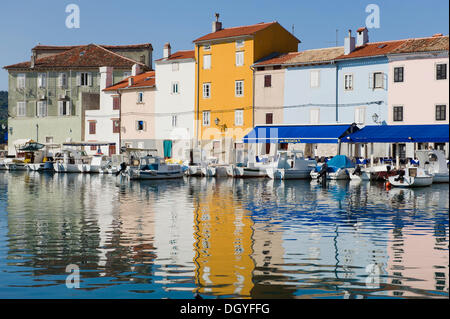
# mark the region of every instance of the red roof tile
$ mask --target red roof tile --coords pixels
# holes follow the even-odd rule
[[[178,51],[173,54],[172,54],[167,58],[163,58],[156,60],[155,61],[155,62],[162,61],[176,60],[183,59],[194,59],[195,57],[195,51],[193,50],[185,50],[181,51],[182,50]]]
[[[147,48],[152,48],[152,47],[151,43],[143,43],[143,44],[121,45],[98,45],[100,46],[107,49],[132,49],[136,48],[140,49]],[[31,50],[69,50],[78,47],[84,46],[84,45],[62,46],[46,45],[42,45],[40,44],[36,46]]]
[[[91,45],[75,46],[68,50],[53,55],[40,58],[35,61],[35,69],[56,68],[79,67],[85,68],[106,66],[130,68],[135,64],[139,64],[145,68],[148,68],[143,64],[113,52],[101,46],[94,44],[89,44]],[[3,67],[6,69],[23,68],[30,68],[31,64],[29,61]]]
[[[344,54],[336,58],[336,60],[369,57],[386,55],[397,48],[403,44],[407,40],[398,40],[394,41],[390,41],[380,42],[368,43],[362,46],[356,47],[354,51],[346,55]]]
[[[236,27],[226,28],[220,30],[216,32],[210,33],[197,39],[193,41],[194,43],[202,41],[218,39],[234,37],[248,35],[252,35],[259,31],[260,31],[270,26],[279,23],[277,22],[270,22],[268,23],[261,23],[253,25]]]
[[[142,73],[135,76],[131,76],[103,90],[106,91],[115,91],[121,89],[130,89],[134,88],[151,87],[155,85],[155,71],[150,71],[148,72]],[[129,79],[132,78],[133,80],[133,85],[129,86]]]
[[[391,54],[404,53],[422,52],[445,51],[449,51],[449,37],[440,35],[433,35],[432,37],[422,38],[410,39],[406,41],[400,46],[392,51]]]

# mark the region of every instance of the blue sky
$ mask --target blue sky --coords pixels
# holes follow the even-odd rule
[[[331,46],[335,45],[336,29],[339,29],[339,45],[343,45],[343,39],[349,29],[355,30],[364,25],[368,14],[364,11],[368,4],[377,4],[380,9],[380,28],[369,30],[369,41],[377,41],[429,36],[438,33],[449,34],[449,2],[445,0],[411,0],[367,1],[357,0],[339,1],[323,0],[319,1],[281,0],[276,1],[258,0],[172,0],[168,1],[142,0],[130,0],[126,1],[106,0],[18,0],[1,2],[0,9],[0,67],[30,59],[32,47],[39,43],[51,45],[66,45],[96,43],[101,44],[130,44],[151,42],[154,48],[154,59],[161,57],[163,44],[169,40],[173,50],[186,49],[193,49],[192,40],[210,32],[215,12],[219,12],[224,27],[228,27],[272,21],[277,21],[290,31],[295,25],[295,34],[302,42],[298,49],[307,49]],[[81,22],[79,29],[68,29],[65,25],[67,14],[65,10],[66,6],[72,3],[79,5]],[[7,90],[7,73],[3,68],[0,72],[0,90]]]

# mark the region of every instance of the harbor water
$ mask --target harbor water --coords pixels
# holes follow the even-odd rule
[[[440,184],[414,189],[386,189],[382,183],[345,181],[329,181],[326,186],[311,180],[274,181],[267,179],[197,178],[141,182],[120,180],[111,175],[67,174],[3,171],[0,175],[0,298],[193,298],[196,293],[208,298],[449,298],[449,184]],[[79,269],[79,285],[74,287],[67,278],[76,273],[70,270]]]

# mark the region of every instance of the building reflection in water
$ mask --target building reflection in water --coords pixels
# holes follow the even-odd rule
[[[67,274],[64,268],[69,264],[78,264],[82,275],[81,291],[92,293],[107,291],[115,297],[140,295],[155,298],[174,297],[191,298],[195,292],[205,296],[252,298],[313,298],[318,297],[363,298],[370,296],[433,297],[448,296],[448,184],[415,190],[386,190],[380,183],[329,182],[325,187],[313,181],[276,181],[265,179],[233,179],[191,178],[171,181],[121,182],[110,176],[82,174],[44,174],[3,171],[0,175],[0,209],[6,213],[0,217],[0,287],[45,287],[64,286]],[[372,283],[368,269],[379,269],[378,276]],[[56,296],[72,296],[66,291],[55,290]]]

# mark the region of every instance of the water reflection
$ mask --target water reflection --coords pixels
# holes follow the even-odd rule
[[[448,185],[434,185],[428,188],[409,190],[394,189],[387,191],[382,184],[335,181],[323,186],[313,181],[287,181],[196,178],[167,181],[125,182],[106,175],[64,174],[40,174],[36,172],[0,172],[0,297],[98,298],[192,298],[195,292],[205,297],[272,298],[293,298],[448,297],[448,222],[449,192]],[[81,289],[66,289],[66,268],[68,264],[78,264],[81,270]]]

